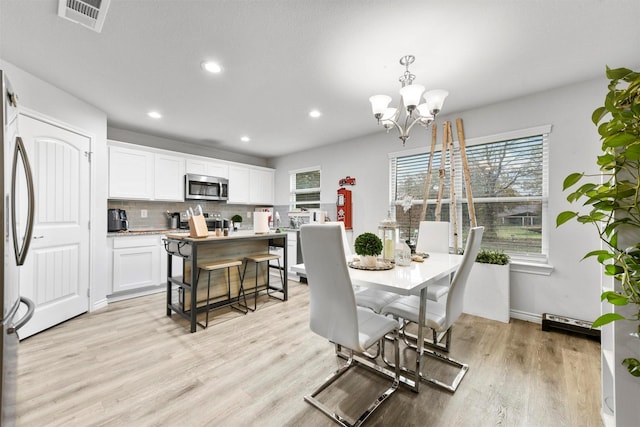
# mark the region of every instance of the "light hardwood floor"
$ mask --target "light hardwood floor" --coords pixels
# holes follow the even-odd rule
[[[165,317],[164,293],[114,303],[104,310],[83,315],[22,341],[19,352],[18,403],[18,426],[333,426],[333,422],[302,400],[343,361],[335,357],[333,346],[308,329],[308,290],[306,285],[290,282],[290,300],[286,303],[260,298],[258,311],[244,315],[231,311],[216,311],[208,329],[189,334],[186,321],[177,316]],[[371,416],[366,425],[379,426],[602,426],[599,415],[600,377],[599,344],[585,338],[557,332],[541,332],[540,325],[516,320],[504,324],[463,314],[454,328],[451,356],[469,363],[470,369],[455,395],[425,384],[418,395],[402,387]],[[364,370],[358,370],[345,381],[338,383],[320,398],[329,400],[348,394],[359,404],[387,385],[386,381]],[[441,369],[427,359],[427,369]],[[347,412],[354,409],[343,404],[340,409]]]

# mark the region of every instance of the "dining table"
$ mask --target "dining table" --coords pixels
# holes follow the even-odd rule
[[[359,287],[376,289],[395,293],[402,296],[415,295],[420,296],[419,316],[417,340],[417,350],[416,371],[411,374],[401,376],[401,381],[415,392],[419,392],[420,384],[420,374],[422,367],[422,360],[425,350],[424,346],[426,309],[428,304],[427,291],[430,286],[442,284],[444,278],[451,279],[461,264],[463,256],[445,253],[430,253],[421,262],[413,261],[407,266],[395,265],[391,268],[382,270],[381,269],[369,270],[357,268],[348,268],[353,288]],[[356,356],[358,361],[362,364],[394,378],[395,373],[384,366],[379,365],[369,358],[361,356]],[[304,264],[293,265],[292,270],[299,274],[306,275]]]

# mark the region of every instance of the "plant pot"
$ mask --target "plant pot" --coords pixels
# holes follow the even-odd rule
[[[509,323],[510,315],[510,289],[509,264],[503,265],[480,263],[475,262],[471,270],[465,290],[464,303],[464,312],[470,314],[485,318],[502,322]]]
[[[377,263],[377,257],[375,256],[360,256],[360,265],[366,267],[376,267]]]

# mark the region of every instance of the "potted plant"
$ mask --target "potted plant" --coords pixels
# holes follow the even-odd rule
[[[476,258],[474,266],[471,270],[465,291],[464,302],[464,312],[470,314],[507,323],[510,319],[510,281],[509,268],[510,256],[500,251],[485,249],[481,249]]]
[[[603,267],[604,274],[614,278],[611,285],[606,284],[600,299],[614,305],[614,310],[603,314],[594,321],[592,327],[599,327],[614,321],[627,320],[635,323],[631,335],[640,336],[640,200],[638,196],[640,185],[640,73],[625,68],[613,69],[607,67],[606,74],[610,82],[604,104],[593,112],[592,121],[597,126],[601,141],[602,154],[596,158],[601,173],[592,175],[573,173],[566,177],[563,184],[563,191],[568,189],[587,177],[592,178],[567,196],[567,200],[572,203],[580,200],[590,211],[586,215],[573,211],[563,211],[556,217],[557,227],[571,220],[594,225],[602,244],[602,248],[588,252],[583,258],[595,257]],[[639,352],[635,350],[635,357],[627,357],[621,361],[630,374],[640,378]],[[626,346],[626,352],[640,345]]]
[[[242,216],[241,216],[237,214],[232,216],[231,220],[233,223],[233,230],[237,232],[238,228],[242,222],[243,220]]]
[[[368,232],[366,232],[356,237],[354,244],[355,253],[360,256],[360,265],[367,267],[375,267],[377,262],[377,256],[381,254],[383,247],[381,239],[375,234]]]

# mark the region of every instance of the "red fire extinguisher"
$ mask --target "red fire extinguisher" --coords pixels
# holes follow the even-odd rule
[[[337,220],[344,222],[345,229],[352,229],[352,196],[351,191],[344,188],[337,189]]]

